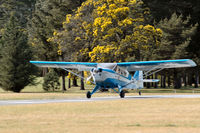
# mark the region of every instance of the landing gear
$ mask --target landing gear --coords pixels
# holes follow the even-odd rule
[[[88,99],[91,98],[91,94],[89,90],[86,95],[86,96]]]
[[[123,98],[125,97],[125,92],[122,90],[120,93],[120,97]]]
[[[96,85],[92,92],[88,91],[86,95],[87,98],[91,98],[91,97],[94,93],[100,89],[100,86]]]
[[[141,96],[141,91],[139,91],[139,95]]]

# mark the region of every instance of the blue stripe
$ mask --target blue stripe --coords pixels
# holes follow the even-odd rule
[[[131,62],[117,63],[117,65],[122,66],[138,65],[155,65],[165,63],[183,63],[188,61],[192,61],[189,59],[183,59],[179,60],[168,60],[154,61],[147,61],[135,62]]]
[[[35,64],[41,65],[39,64],[44,65],[82,65],[93,66],[97,66],[97,63],[93,63],[83,62],[62,62],[48,61],[30,61],[30,63]]]
[[[101,82],[97,82],[96,84],[105,88],[116,88],[119,86],[117,85],[123,86],[127,84],[128,83],[120,80],[119,80],[111,78],[107,78],[105,81]]]

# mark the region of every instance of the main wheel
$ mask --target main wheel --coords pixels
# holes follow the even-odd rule
[[[120,97],[123,98],[125,97],[125,92],[122,90],[120,93]]]
[[[86,95],[87,98],[91,98],[91,94],[89,90]]]
[[[139,95],[141,95],[141,91],[139,91]]]

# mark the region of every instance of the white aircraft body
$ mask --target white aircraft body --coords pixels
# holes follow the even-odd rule
[[[125,89],[141,89],[144,87],[143,84],[145,82],[159,82],[159,80],[155,79],[144,79],[148,76],[162,70],[166,68],[175,68],[190,67],[194,67],[197,65],[192,60],[188,59],[180,59],[178,60],[172,60],[150,61],[133,62],[111,63],[98,63],[76,62],[62,62],[40,61],[30,61],[30,63],[32,63],[39,67],[60,68],[72,73],[80,77],[80,75],[79,75],[70,70],[72,69],[76,69],[79,71],[90,71],[91,75],[91,76],[86,79],[88,80],[92,77],[95,85],[96,85],[92,92],[87,92],[86,96],[90,99],[92,95],[101,88],[112,89],[119,94],[121,98],[124,98],[125,94],[126,93],[122,90]],[[129,72],[135,72],[133,76],[130,75]],[[139,95],[141,95],[141,93],[139,90]]]

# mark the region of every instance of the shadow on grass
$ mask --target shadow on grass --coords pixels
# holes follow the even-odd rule
[[[129,124],[131,125],[127,125],[127,127],[141,127],[141,124]]]

